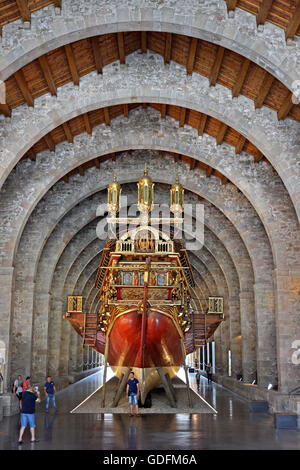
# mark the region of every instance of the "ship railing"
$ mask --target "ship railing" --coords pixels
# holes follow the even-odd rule
[[[134,241],[130,240],[125,240],[127,241],[117,241],[116,247],[116,251],[119,252],[131,253],[136,252],[136,249]],[[154,250],[157,253],[173,253],[174,251],[173,241],[166,241],[158,240],[155,244],[155,250]],[[149,251],[150,252],[154,252],[150,249],[149,250],[145,250],[145,252]]]

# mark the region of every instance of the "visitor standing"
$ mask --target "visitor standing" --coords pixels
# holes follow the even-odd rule
[[[30,376],[27,376],[25,381],[23,382],[22,387],[22,392],[25,392],[29,387],[30,389],[31,385],[30,380],[31,380]]]
[[[129,399],[130,411],[130,415],[128,416],[133,416],[133,403],[136,407],[136,416],[140,416],[138,410],[138,403],[139,393],[140,389],[139,382],[134,376],[134,372],[131,372],[127,383],[126,394]]]
[[[199,370],[197,370],[196,376],[197,388],[199,388],[200,384],[200,378],[201,376]]]
[[[21,426],[19,436],[18,444],[21,445],[23,441],[22,440],[25,429],[28,423],[29,424],[31,436],[31,442],[39,442],[35,438],[35,406],[36,402],[40,402],[40,391],[35,392],[34,387],[30,385],[27,390],[22,393],[22,397],[21,420]]]
[[[51,401],[54,411],[57,411],[55,400],[55,398],[56,390],[55,385],[51,377],[52,376],[48,376],[44,385],[44,390],[46,397],[46,413],[48,412],[49,408],[49,403],[51,399]]]
[[[212,380],[211,363],[208,363],[206,366],[205,370],[206,370],[208,382],[209,384]]]
[[[13,390],[15,394],[19,401],[19,404],[21,410],[22,404],[22,400],[23,384],[22,377],[23,376],[19,375],[18,376],[14,383],[14,387]]]

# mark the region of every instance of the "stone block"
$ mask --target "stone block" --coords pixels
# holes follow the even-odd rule
[[[6,393],[8,394],[5,394],[0,397],[2,404],[3,412],[3,416],[11,416],[15,415],[19,413],[19,402],[15,395],[11,393],[12,394]]]
[[[257,400],[253,401],[252,401],[250,406],[251,412],[265,412],[265,413],[269,411],[269,405],[267,401]]]
[[[274,413],[274,422],[275,428],[280,429],[296,429],[297,427],[297,414],[295,413],[279,412],[281,413]]]

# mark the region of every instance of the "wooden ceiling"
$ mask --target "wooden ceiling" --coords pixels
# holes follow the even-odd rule
[[[233,10],[237,7],[242,9],[255,15],[256,19],[257,25],[263,24],[267,21],[272,23],[284,29],[286,39],[291,38],[295,35],[300,35],[300,0],[225,0],[227,5],[228,10]]]
[[[169,33],[137,31],[138,32],[124,32],[108,34],[82,40],[63,46],[44,55],[23,67],[6,80],[7,105],[0,105],[0,111],[7,116],[11,115],[11,110],[26,103],[30,106],[34,106],[34,100],[38,97],[49,92],[56,96],[57,88],[71,81],[77,86],[81,77],[96,70],[100,73],[105,66],[113,62],[118,61],[125,63],[127,55],[139,50],[144,54],[149,50],[159,54],[164,57],[164,62],[168,63],[172,60],[186,67],[187,74],[194,72],[207,77],[211,86],[218,84],[222,85],[231,90],[232,96],[236,97],[241,94],[254,101],[254,106],[258,108],[264,105],[276,111],[279,119],[290,118],[300,122],[300,105],[294,105],[292,101],[292,93],[278,80],[272,75],[248,59],[234,52],[217,45],[191,37]]]
[[[0,34],[4,25],[20,19],[24,21],[31,21],[31,13],[52,4],[56,7],[61,7],[61,0],[0,0]]]
[[[102,108],[91,112],[80,115],[64,123],[53,130],[33,145],[33,147],[21,159],[28,158],[35,160],[37,154],[48,149],[54,153],[57,144],[66,141],[72,143],[75,136],[85,132],[91,134],[94,127],[103,124],[110,125],[111,120],[119,116],[128,117],[130,110],[140,107],[146,108],[148,106],[157,110],[161,113],[162,118],[169,116],[177,120],[180,128],[186,124],[198,130],[198,135],[201,136],[205,133],[215,138],[218,146],[224,142],[234,147],[236,154],[240,154],[242,150],[254,157],[255,163],[263,160],[267,161],[259,149],[238,132],[220,121],[205,114],[189,109],[171,105],[150,103],[136,103],[134,104],[125,104]]]

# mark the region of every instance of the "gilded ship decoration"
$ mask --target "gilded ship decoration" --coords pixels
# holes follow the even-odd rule
[[[187,252],[184,247],[182,240],[175,238],[176,230],[183,222],[182,214],[184,209],[184,191],[177,177],[170,191],[170,209],[174,216],[169,218],[152,218],[150,214],[154,203],[154,185],[145,165],[144,175],[138,181],[138,205],[140,217],[126,219],[116,217],[120,209],[121,187],[115,174],[112,182],[108,187],[107,207],[109,214],[107,221],[110,227],[117,225],[135,227],[116,232],[116,238],[110,238],[103,251],[94,286],[99,290],[100,308],[98,312],[89,313],[74,309],[75,305],[82,305],[82,301],[73,306],[73,300],[69,298],[68,311],[65,317],[83,338],[83,344],[91,347],[105,355],[105,363],[109,364],[116,376],[120,378],[133,370],[141,384],[141,401],[144,402],[149,391],[161,383],[163,374],[172,379],[185,361],[185,356],[207,341],[223,319],[223,311],[206,314],[195,292],[195,283]],[[171,224],[173,228],[173,236],[159,230],[163,223]]]

